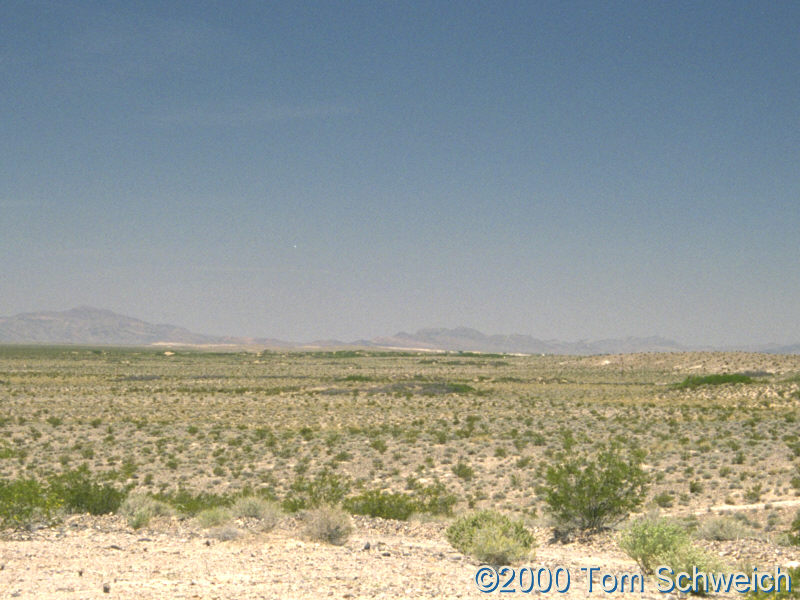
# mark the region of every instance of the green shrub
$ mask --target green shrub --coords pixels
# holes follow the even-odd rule
[[[154,494],[154,498],[162,501],[171,506],[181,513],[192,516],[204,510],[220,506],[230,506],[233,500],[230,496],[221,495],[205,492],[194,493],[184,488],[179,488],[177,492]]]
[[[745,597],[749,600],[781,600],[796,599],[800,598],[800,585],[796,585],[800,580],[800,567],[792,567],[784,571],[789,577],[793,585],[792,590],[787,590],[785,585],[781,582],[777,590],[773,592],[766,592],[762,590],[755,592],[748,592]]]
[[[92,480],[88,467],[84,465],[78,469],[65,472],[50,479],[49,486],[51,492],[60,499],[65,509],[74,512],[87,512],[94,515],[106,514],[117,511],[126,495],[125,491],[119,490],[112,486],[98,483]]]
[[[419,512],[419,502],[412,496],[407,494],[386,492],[379,490],[370,490],[356,496],[348,498],[343,503],[344,508],[354,514],[365,515],[387,519],[402,520],[407,520],[413,512]]]
[[[695,388],[704,385],[721,385],[731,383],[752,383],[753,379],[748,375],[737,373],[732,374],[715,374],[703,376],[689,376],[681,382],[673,386],[677,389]]]
[[[350,489],[350,482],[348,478],[341,476],[326,468],[319,472],[314,479],[310,480],[301,475],[297,477],[290,487],[290,493],[284,498],[283,507],[289,512],[296,512],[303,509],[314,508],[324,505],[336,505],[340,503]]]
[[[800,546],[800,511],[797,511],[793,520],[790,526],[788,538],[790,543],[797,546]]]
[[[560,464],[548,467],[545,477],[547,484],[541,491],[550,513],[555,520],[557,533],[564,534],[577,529],[583,531],[597,531],[621,521],[642,503],[647,487],[648,478],[640,465],[644,455],[639,451],[622,452],[612,446],[601,451],[593,461],[586,457],[563,458]]]
[[[436,481],[435,483],[425,486],[419,485],[415,486],[414,492],[419,510],[417,511],[434,515],[443,515],[448,516],[452,514],[453,507],[458,501],[457,497],[453,494],[447,492],[447,488],[443,483]]]
[[[515,520],[495,511],[484,510],[458,518],[446,531],[446,537],[453,547],[464,554],[472,556],[482,562],[497,565],[511,564],[528,558],[534,545],[534,538],[521,521]]]
[[[306,535],[312,540],[325,542],[335,545],[342,545],[346,542],[353,530],[352,522],[350,516],[342,510],[328,506],[322,506],[309,511],[304,515]]]
[[[474,469],[466,463],[460,460],[457,464],[452,467],[452,472],[458,477],[466,481],[468,481],[472,479],[474,475]]]
[[[0,527],[9,528],[25,527],[35,522],[42,521],[49,524],[53,519],[54,513],[61,505],[61,500],[39,482],[32,479],[20,479],[11,481],[0,480]]]
[[[690,543],[689,537],[685,529],[678,524],[665,518],[643,517],[630,524],[621,534],[619,540],[619,546],[631,558],[635,560],[644,574],[652,574],[655,568],[661,564],[662,557],[680,547]]]
[[[388,447],[385,441],[379,438],[371,441],[370,446],[377,451],[382,454],[386,451]]]
[[[672,569],[673,573],[678,573],[683,572],[692,574],[694,567],[699,572],[706,572],[721,573],[726,571],[726,567],[720,560],[703,549],[691,543],[687,543],[668,550],[658,557],[658,566],[664,565]],[[705,589],[699,588],[692,592],[697,595],[705,595]]]
[[[658,494],[654,497],[654,501],[659,507],[664,508],[668,508],[672,506],[674,502],[674,496],[668,492],[663,492]]]

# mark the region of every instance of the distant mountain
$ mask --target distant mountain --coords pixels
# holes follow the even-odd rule
[[[413,334],[401,332],[392,336],[346,342],[335,340],[320,340],[306,345],[266,338],[253,338],[214,336],[192,332],[185,328],[167,324],[154,324],[107,310],[84,306],[64,311],[25,313],[10,317],[0,317],[0,343],[28,343],[135,346],[160,345],[254,346],[278,349],[299,348],[352,348],[415,349],[435,351],[466,351],[500,353],[583,355],[646,352],[677,352],[691,350],[712,350],[708,348],[690,348],[661,337],[631,337],[590,341],[565,342],[558,340],[544,340],[521,334],[501,335],[488,335],[474,329],[463,327],[422,329]],[[762,346],[755,351],[780,354],[800,354],[800,344],[780,346],[775,344]]]
[[[471,328],[460,327],[452,329],[441,328],[431,329],[423,329],[414,334],[402,332],[390,337],[375,338],[372,342],[378,346],[392,348],[415,348],[431,350],[444,350],[535,354],[597,354],[643,352],[661,352],[684,351],[685,347],[671,340],[658,337],[611,339],[589,342],[585,341],[567,342],[556,340],[544,340],[521,334],[503,335],[488,335]]]
[[[769,346],[763,350],[764,353],[777,354],[800,354],[800,344],[791,344],[793,345],[775,346]]]
[[[154,324],[117,314],[111,311],[86,306],[82,306],[65,311],[25,313],[10,317],[0,318],[0,341],[8,343],[102,344],[135,345],[147,345],[159,342],[174,342],[198,344],[215,342],[214,337],[194,333],[184,328],[163,324]]]
[[[234,344],[239,345],[291,346],[291,344],[274,340],[224,337],[194,333],[185,328],[167,324],[154,324],[106,310],[87,306],[82,306],[65,311],[25,313],[10,317],[0,317],[0,343],[29,343],[140,346],[157,344],[218,345]]]

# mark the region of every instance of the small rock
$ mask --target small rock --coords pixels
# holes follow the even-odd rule
[[[82,577],[83,573],[83,569],[79,569],[78,572],[78,576],[81,577]]]
[[[103,591],[103,593],[110,593],[110,584],[108,583],[104,583],[102,587]]]
[[[366,542],[363,547],[363,550],[369,550],[371,547],[370,542]]]
[[[389,551],[385,551],[381,553],[382,556],[387,557],[391,556],[391,553]]]

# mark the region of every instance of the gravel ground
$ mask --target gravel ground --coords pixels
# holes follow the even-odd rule
[[[474,581],[479,564],[455,552],[446,541],[441,523],[404,523],[356,517],[354,533],[344,546],[332,546],[302,539],[298,522],[289,519],[269,533],[253,531],[252,524],[240,522],[223,530],[204,531],[177,519],[162,520],[145,529],[133,532],[120,517],[74,516],[59,527],[9,534],[0,543],[0,596],[4,598],[43,599],[115,598],[130,599],[199,598],[205,599],[420,598],[485,598],[496,595],[479,592]],[[594,593],[589,595],[586,575],[580,567],[600,567],[602,572],[635,573],[637,567],[618,550],[610,536],[595,537],[589,543],[549,544],[546,531],[538,531],[539,546],[529,566],[569,569],[572,577],[568,594],[544,594],[561,598],[603,597],[597,576]],[[708,548],[729,559],[749,560],[771,568],[800,559],[799,549],[778,547],[760,540],[709,543]],[[656,581],[646,581],[644,594],[624,594],[630,597],[667,598],[675,596],[658,592]]]

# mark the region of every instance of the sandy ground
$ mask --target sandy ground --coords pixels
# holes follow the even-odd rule
[[[491,593],[479,592],[474,579],[480,565],[454,551],[444,539],[443,525],[436,523],[402,523],[364,518],[355,519],[356,531],[344,546],[334,546],[303,540],[296,523],[285,523],[267,534],[247,530],[247,524],[240,523],[241,536],[227,542],[177,519],[165,520],[145,529],[133,532],[120,517],[74,516],[55,528],[9,534],[0,543],[0,598],[47,599],[112,598],[125,599],[200,598],[204,599],[421,598],[484,598],[501,594],[498,589]],[[527,567],[569,570],[572,579],[567,594],[538,594],[562,598],[606,597],[598,588],[600,573],[637,573],[635,565],[615,547],[612,537],[598,537],[587,543],[560,544],[547,542],[545,531],[538,531],[539,546]],[[718,544],[709,547],[732,562],[742,559],[754,561],[768,569],[800,560],[800,549],[782,548],[752,539]],[[667,598],[676,596],[659,592],[655,580],[645,581],[645,594],[626,592],[627,597]],[[586,573],[581,568],[597,567],[593,594],[589,594]],[[519,580],[512,586],[520,592]]]

